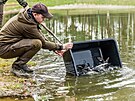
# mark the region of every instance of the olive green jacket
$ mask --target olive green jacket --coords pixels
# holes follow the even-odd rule
[[[42,43],[42,48],[45,49],[54,50],[58,50],[60,49],[60,45],[53,42],[48,41],[44,36],[44,35],[37,26],[38,26],[37,22],[36,21],[35,22],[33,18],[28,15],[27,10],[22,10],[24,11],[19,12],[16,16],[12,17],[2,28],[0,31],[0,55],[1,55],[5,52],[7,51],[8,47],[9,47],[13,44],[23,39],[40,39]]]
[[[24,0],[17,0],[20,5],[24,7],[26,7],[28,5],[26,1]],[[9,0],[0,0],[0,4],[4,4]]]

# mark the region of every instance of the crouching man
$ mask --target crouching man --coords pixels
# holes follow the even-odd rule
[[[40,24],[47,18],[49,19],[53,17],[54,16],[50,13],[45,5],[41,3],[37,3],[39,4],[35,4],[32,8],[26,9],[20,12],[9,20],[2,28],[0,31],[0,57],[6,59],[18,57],[17,58],[12,65],[12,71],[16,70],[20,70],[29,73],[33,72],[33,70],[29,68],[28,69],[27,63],[41,48],[51,50],[49,51],[53,51],[59,55],[63,55],[63,51],[70,49],[73,47],[73,43],[58,44],[53,42],[47,41],[49,40],[45,38],[43,34],[40,30],[39,24]]]

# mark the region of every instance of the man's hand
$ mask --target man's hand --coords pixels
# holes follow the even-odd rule
[[[70,49],[72,49],[73,45],[73,43],[69,42],[71,43],[67,43],[63,44],[63,49],[62,50],[58,50],[54,52],[60,56],[63,56],[64,52],[65,52]]]
[[[72,48],[73,47],[73,43],[70,42],[68,43],[63,44],[63,50],[67,50]]]
[[[60,56],[63,56],[64,52],[66,52],[66,50],[58,50],[54,52]]]

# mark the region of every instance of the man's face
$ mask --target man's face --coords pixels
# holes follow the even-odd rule
[[[41,14],[33,13],[34,16],[36,21],[40,24],[45,20],[45,17]]]

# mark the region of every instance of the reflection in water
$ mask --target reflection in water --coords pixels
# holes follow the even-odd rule
[[[69,37],[71,36],[73,42],[78,41],[92,40],[109,38],[113,38],[117,41],[121,59],[123,63],[123,67],[120,70],[103,73],[94,74],[89,76],[75,77],[70,75],[66,75],[65,67],[62,59],[52,53],[41,50],[33,59],[37,61],[38,65],[35,68],[35,74],[34,78],[38,86],[33,93],[34,98],[42,99],[49,99],[53,101],[92,101],[90,100],[97,101],[105,101],[103,100],[111,101],[109,100],[116,101],[133,101],[135,92],[134,87],[135,89],[135,70],[134,72],[135,66],[135,50],[134,52],[135,44],[134,40],[135,38],[134,32],[135,13],[130,13],[112,14],[108,13],[106,14],[102,14],[82,15],[78,15],[68,16],[70,15],[62,16],[57,16],[53,19],[47,22],[47,26],[55,33],[56,33],[59,38],[63,43],[67,42]],[[47,37],[55,41],[51,36],[47,33]],[[47,32],[44,30],[45,34]]]
[[[63,43],[68,41],[68,37],[71,36],[73,42],[76,41],[94,40],[98,39],[113,38],[118,42],[118,47],[120,51],[121,57],[123,61],[123,62],[130,63],[130,66],[133,66],[135,61],[134,58],[135,54],[134,49],[135,48],[134,43],[135,36],[134,33],[135,28],[134,23],[135,14],[134,13],[130,13],[112,14],[108,13],[106,14],[101,14],[85,15],[63,16],[59,16],[48,22],[47,21],[47,26],[57,34]]]

